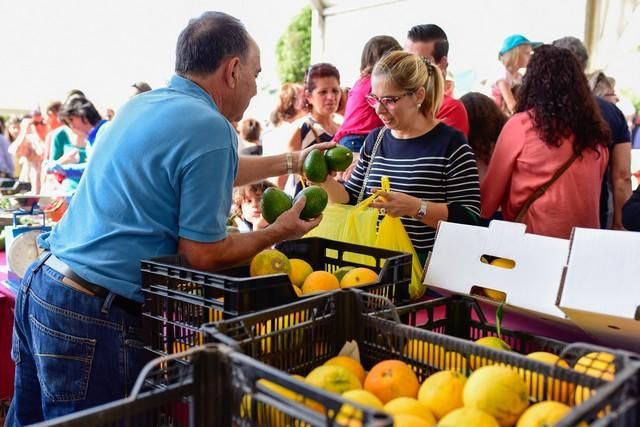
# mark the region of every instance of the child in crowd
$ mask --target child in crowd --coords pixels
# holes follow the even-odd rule
[[[255,119],[251,118],[241,120],[238,125],[239,137],[239,145],[238,143],[239,154],[244,155],[262,155],[263,150],[260,144],[260,139],[262,128],[259,122]]]
[[[527,67],[533,49],[541,45],[541,43],[529,41],[527,38],[519,34],[509,36],[505,39],[499,52],[498,58],[505,68],[506,73],[504,77],[497,80],[492,89],[492,96],[497,105],[509,116],[513,115],[517,102],[517,88],[522,85],[522,75],[519,70]]]
[[[371,91],[371,73],[375,64],[385,53],[396,50],[402,50],[400,44],[392,37],[383,35],[371,38],[364,46],[361,57],[360,78],[349,91],[342,125],[334,137],[334,140],[358,153],[367,135],[374,129],[382,126],[382,122],[378,117],[374,109],[368,105],[365,98]]]
[[[258,182],[234,189],[233,197],[232,216],[231,216],[233,225],[237,227],[239,232],[247,232],[265,228],[269,225],[262,216],[261,207],[262,194],[269,188],[274,187],[274,185],[268,181],[264,180]]]

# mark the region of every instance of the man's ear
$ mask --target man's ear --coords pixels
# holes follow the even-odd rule
[[[443,78],[447,79],[446,78],[446,74],[448,66],[448,58],[449,57],[445,56],[441,58],[441,59],[437,64],[437,65],[440,69],[443,75]]]
[[[228,59],[224,67],[224,79],[226,83],[230,88],[235,89],[239,76],[238,75],[239,71],[240,59],[239,57],[233,57]]]

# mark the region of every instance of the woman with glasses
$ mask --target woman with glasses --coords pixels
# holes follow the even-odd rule
[[[318,63],[310,67],[305,75],[304,86],[304,108],[307,112],[307,115],[298,120],[295,126],[295,130],[289,142],[289,151],[293,152],[304,149],[319,142],[328,142],[332,140],[340,125],[334,121],[334,115],[337,111],[342,94],[342,90],[340,86],[340,74],[336,67],[327,63]],[[295,175],[290,175],[284,190],[293,195],[300,191],[302,186],[298,179]]]
[[[435,231],[439,221],[448,221],[475,224],[479,218],[480,196],[476,163],[472,150],[461,132],[435,119],[443,97],[444,80],[437,66],[411,53],[397,51],[386,54],[373,68],[371,81],[372,89],[366,100],[385,126],[372,131],[365,140],[357,166],[344,186],[331,177],[323,184],[332,202],[355,204],[364,185],[364,197],[381,186],[381,176],[389,176],[392,192],[382,194],[372,206],[380,209],[381,213],[401,218],[416,251],[422,263],[433,246],[435,238]]]

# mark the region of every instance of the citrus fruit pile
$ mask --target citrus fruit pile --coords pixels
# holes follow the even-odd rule
[[[307,295],[344,288],[357,287],[378,282],[378,274],[369,268],[361,267],[344,266],[331,273],[323,270],[314,271],[311,265],[305,260],[294,258],[289,259],[284,253],[274,249],[267,249],[257,254],[252,260],[250,266],[250,273],[251,277],[274,274],[287,274],[297,295]]]
[[[543,376],[504,365],[487,365],[478,367],[467,377],[464,373],[450,368],[460,364],[455,358],[449,359],[449,366],[442,365],[442,370],[431,375],[420,383],[411,366],[400,360],[384,360],[375,364],[368,373],[356,359],[346,356],[337,356],[312,370],[304,377],[295,375],[298,379],[332,393],[339,394],[346,400],[374,410],[385,412],[394,418],[394,426],[407,427],[464,427],[468,426],[489,427],[527,427],[552,426],[567,415],[571,409],[570,404],[555,400],[554,388],[564,387],[563,397],[570,391],[573,395],[575,387],[551,378],[546,379],[557,383],[549,385],[547,396],[530,394],[530,390],[535,390],[531,382],[544,381]],[[578,360],[573,368],[577,371],[611,380],[614,375],[614,355],[607,353],[589,353]],[[405,346],[404,354],[412,359],[419,351],[426,361],[431,353],[452,353],[435,344],[412,340]],[[335,419],[338,425],[360,425],[357,421],[363,419],[360,410],[347,403],[341,407]],[[321,403],[305,398],[273,384],[274,390],[316,411],[326,412]],[[527,356],[533,359],[569,368],[568,364],[557,356],[550,353],[536,352]],[[575,389],[575,404],[580,403],[594,392],[585,390],[581,399]],[[498,347],[504,344],[486,341]],[[531,404],[532,399],[538,403]]]

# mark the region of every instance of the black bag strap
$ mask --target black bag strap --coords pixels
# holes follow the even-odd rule
[[[357,201],[358,204],[363,200],[366,189],[368,182],[369,175],[373,162],[375,156],[377,152],[383,138],[384,134],[387,129],[385,126],[379,132],[373,147],[370,159],[363,179],[363,183]]]
[[[532,193],[529,197],[525,202],[523,206],[520,210],[514,221],[517,222],[521,222],[524,216],[532,204],[545,193],[550,186],[560,178],[564,173],[581,154],[575,153],[565,162],[561,166],[549,180]]]

